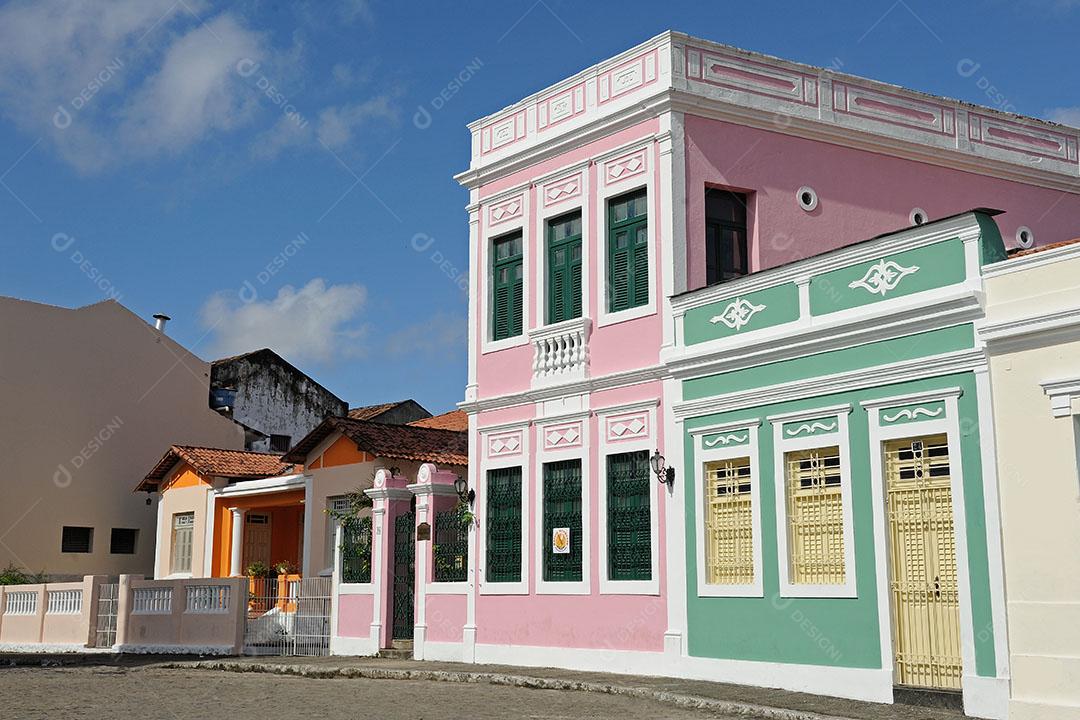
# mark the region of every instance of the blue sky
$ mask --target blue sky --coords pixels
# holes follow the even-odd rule
[[[434,412],[446,411],[462,398],[465,374],[467,195],[451,178],[468,164],[467,123],[669,28],[729,44],[1012,111],[1080,125],[1075,39],[1080,26],[1080,0],[1030,0],[957,3],[875,0],[815,4],[579,2],[552,0],[493,3],[408,3],[353,0],[212,3],[205,0],[43,0],[0,5],[0,294],[75,307],[113,296],[140,315],[171,314],[170,334],[205,359],[264,346],[273,347],[353,405],[413,397]]]

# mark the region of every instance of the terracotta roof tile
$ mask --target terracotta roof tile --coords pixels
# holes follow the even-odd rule
[[[464,411],[458,410],[454,410],[446,413],[408,423],[408,425],[416,427],[423,427],[457,431],[463,432],[468,430],[468,415]]]
[[[302,463],[310,451],[336,431],[348,437],[362,450],[379,457],[449,465],[464,466],[468,464],[468,433],[464,432],[411,425],[394,425],[337,417],[326,419],[307,436],[298,442],[283,459],[288,462]]]
[[[220,477],[250,479],[287,475],[303,471],[300,467],[284,461],[281,455],[205,447],[173,445],[155,466],[144,478],[137,487],[137,491],[154,491],[172,468],[179,462],[186,462],[199,474],[208,477]]]
[[[1080,237],[1046,245],[1025,249],[1019,249],[1009,254],[1010,259],[1029,255],[1052,249],[1080,243]]]
[[[385,403],[354,408],[349,410],[347,417],[358,420],[370,420],[397,406],[402,404],[408,401],[399,401],[395,402]]]

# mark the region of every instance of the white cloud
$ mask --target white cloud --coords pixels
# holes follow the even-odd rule
[[[1046,115],[1049,120],[1074,127],[1080,127],[1080,106],[1075,107],[1067,107],[1055,108],[1048,111]]]
[[[209,132],[229,130],[250,120],[258,102],[258,95],[244,86],[236,65],[243,59],[259,62],[265,56],[260,35],[245,28],[232,16],[223,14],[204,24],[200,24],[174,42],[165,53],[160,70],[146,80],[125,109],[120,131],[122,137],[145,153],[176,152],[200,140]]]
[[[61,158],[83,173],[97,172],[128,162],[178,154],[222,134],[253,128],[251,155],[258,159],[273,158],[287,148],[314,144],[316,135],[336,151],[364,137],[374,121],[394,121],[397,112],[388,96],[347,104],[324,100],[305,107],[300,98],[320,96],[301,92],[312,81],[304,62],[304,43],[295,32],[291,47],[272,43],[270,34],[254,29],[247,17],[203,0],[13,0],[0,7],[0,110],[26,137],[27,145],[41,137]],[[344,20],[371,19],[367,0],[354,0],[340,4],[329,14],[312,8],[314,18]],[[322,81],[336,91],[365,80],[365,69],[342,65]],[[283,115],[304,121],[291,129],[280,120]],[[239,72],[238,61],[248,57],[250,73]]]
[[[437,352],[464,353],[466,336],[466,319],[462,316],[440,312],[425,321],[404,327],[390,334],[382,347],[391,355],[405,355],[419,351],[423,354]]]
[[[354,133],[368,123],[381,121],[392,122],[397,119],[397,114],[389,98],[385,96],[379,96],[363,102],[339,107],[328,107],[321,112],[318,119],[317,135],[319,140],[332,149],[338,149],[350,143]]]
[[[298,290],[291,286],[282,287],[275,298],[245,302],[222,292],[211,296],[201,310],[201,323],[212,334],[211,351],[218,357],[269,347],[288,359],[298,362],[307,361],[326,363],[362,355],[364,350],[365,327],[357,322],[357,316],[366,303],[367,291],[363,286],[354,284],[328,285],[323,279],[315,278]]]

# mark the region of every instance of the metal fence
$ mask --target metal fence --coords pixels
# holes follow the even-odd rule
[[[95,647],[102,648],[110,648],[116,643],[119,596],[119,585],[115,583],[106,583],[101,585],[99,590],[97,620],[95,638]]]
[[[244,641],[244,653],[250,655],[300,656],[307,657],[329,655],[332,578],[307,578],[291,575],[274,578],[250,578]]]

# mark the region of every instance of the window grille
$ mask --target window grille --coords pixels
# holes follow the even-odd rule
[[[706,463],[704,480],[706,572],[707,584],[733,585],[753,584],[754,578],[752,484],[750,457],[742,457],[728,460]]]
[[[649,456],[647,450],[613,455],[607,457],[607,503],[608,579],[613,580],[651,580],[652,546],[650,499],[651,490]]]
[[[491,582],[519,582],[521,578],[521,564],[522,542],[521,532],[522,510],[522,472],[520,467],[491,470],[487,473],[486,508],[487,535],[486,540],[486,581]]]
[[[433,576],[435,582],[463,582],[467,580],[468,562],[468,522],[467,507],[462,503],[449,510],[435,514],[433,554],[434,561]]]
[[[372,517],[368,517],[350,518],[342,521],[342,554],[341,583],[371,583]]]
[[[841,464],[838,446],[786,453],[785,458],[787,469],[787,509],[790,581],[794,584],[835,585],[843,584],[845,580],[843,506],[841,483]]]
[[[582,581],[582,514],[581,460],[567,460],[545,464],[543,472],[543,523],[544,533],[542,539],[543,567],[543,577],[545,581],[562,582]],[[569,528],[570,553],[556,554],[552,547],[553,531],[558,528]]]

